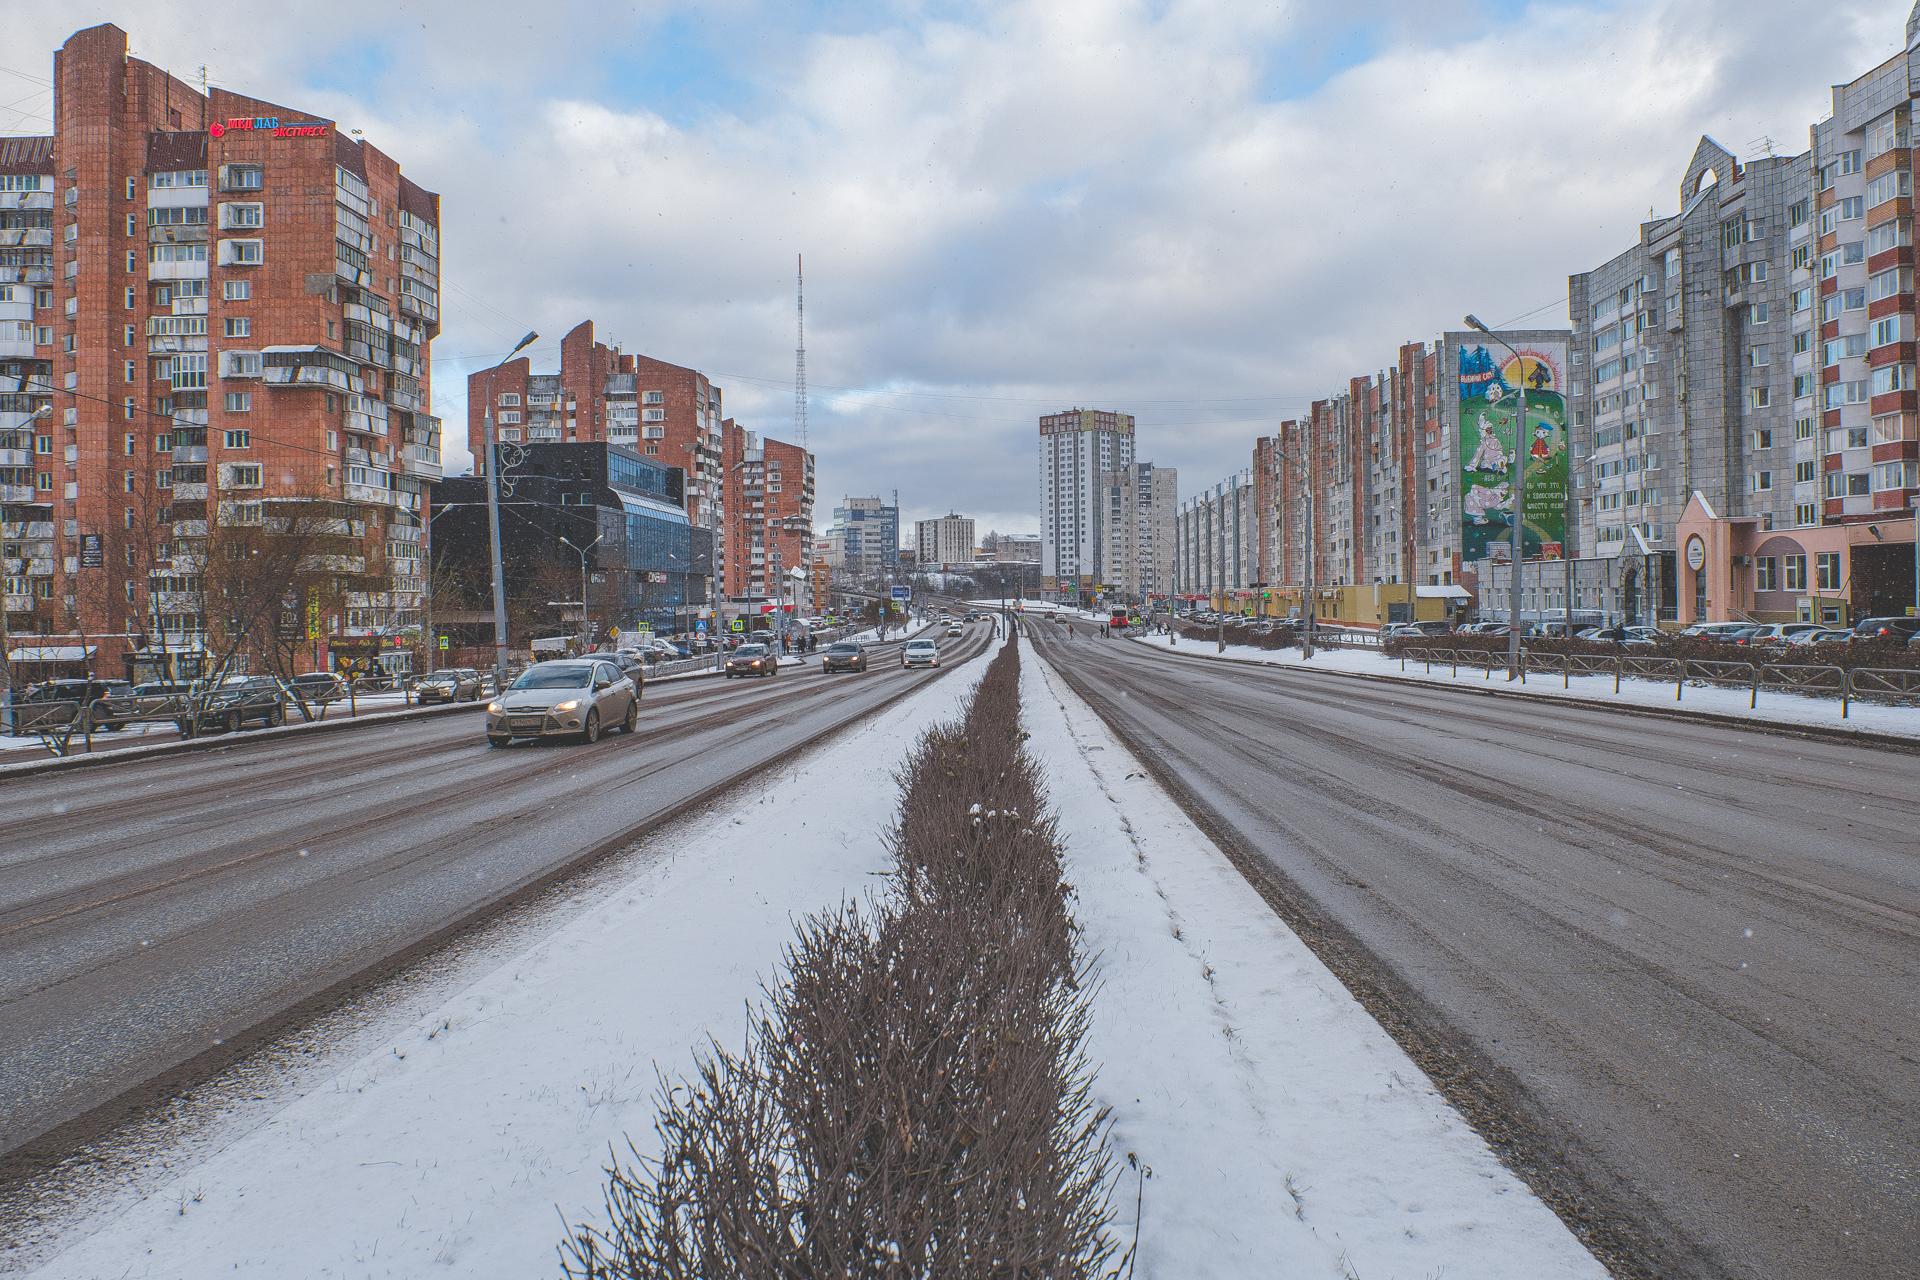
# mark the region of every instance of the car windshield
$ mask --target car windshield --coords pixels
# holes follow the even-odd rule
[[[919,651],[936,649],[938,647],[931,641],[921,640],[917,640],[909,643],[907,647],[912,650]]]
[[[751,658],[762,656],[766,653],[766,648],[758,644],[747,644],[739,647],[736,651],[736,656],[740,657]]]
[[[851,643],[837,643],[829,647],[827,652],[834,655],[845,656],[855,655],[859,652],[858,646]]]
[[[529,669],[516,679],[511,687],[516,690],[557,689],[587,687],[590,677],[590,669],[584,666],[537,666]]]

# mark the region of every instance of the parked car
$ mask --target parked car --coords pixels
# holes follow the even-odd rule
[[[940,661],[937,643],[930,639],[912,639],[907,642],[902,652],[902,666],[909,669],[918,666],[939,667]]]
[[[1920,634],[1920,617],[1883,616],[1863,619],[1854,626],[1854,636],[1863,639],[1884,639],[1909,640],[1916,634]]]
[[[6,727],[9,734],[23,734],[58,728],[71,723],[79,727],[79,717],[83,709],[90,714],[93,729],[117,730],[132,719],[128,702],[132,695],[132,685],[127,681],[74,678],[44,681],[16,694],[7,709]]]
[[[868,669],[868,656],[864,647],[854,641],[839,641],[829,645],[822,653],[822,674],[830,674],[837,671],[864,672]]]
[[[285,723],[287,691],[280,681],[272,676],[233,676],[206,693],[197,710],[189,707],[186,714],[175,719],[176,728],[184,739],[213,731],[238,732],[249,724],[276,726]]]
[[[550,736],[578,736],[590,744],[597,741],[605,728],[617,726],[630,735],[637,726],[639,695],[632,683],[607,656],[542,661],[529,667],[486,707],[486,733],[489,747],[506,747],[514,739]]]
[[[297,675],[287,682],[287,692],[312,705],[322,705],[347,698],[349,690],[345,680],[337,673],[321,671]]]
[[[1755,631],[1748,639],[1750,643],[1774,645],[1783,645],[1790,642],[1792,637],[1803,632],[1821,630],[1820,624],[1808,622],[1790,622],[1785,623],[1759,624]]]
[[[1733,641],[1744,638],[1759,629],[1757,624],[1742,622],[1699,622],[1683,628],[1679,635],[1686,637]]]
[[[1832,643],[1845,643],[1854,639],[1854,632],[1844,629],[1815,626],[1809,629],[1798,631],[1788,638],[1786,644],[1797,647],[1811,646]]]
[[[471,702],[480,698],[482,682],[478,671],[470,668],[443,668],[422,677],[414,686],[416,699],[420,704]]]
[[[778,656],[769,645],[762,643],[748,643],[740,646],[730,654],[725,664],[724,673],[727,678],[757,676],[765,677],[775,675],[779,668]]]

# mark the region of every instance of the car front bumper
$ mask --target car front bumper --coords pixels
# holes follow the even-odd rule
[[[563,736],[581,733],[584,729],[586,707],[572,712],[556,714],[545,710],[509,710],[499,715],[488,712],[486,730],[489,737],[534,738],[545,736]]]

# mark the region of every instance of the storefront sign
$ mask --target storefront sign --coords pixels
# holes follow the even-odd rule
[[[231,132],[267,133],[274,137],[325,137],[332,127],[324,122],[302,121],[283,122],[279,117],[231,117],[224,121],[216,121],[209,125],[208,132],[213,138],[220,138]]]
[[[1704,567],[1705,559],[1704,543],[1698,536],[1689,538],[1686,547],[1686,562],[1689,569],[1697,573]]]

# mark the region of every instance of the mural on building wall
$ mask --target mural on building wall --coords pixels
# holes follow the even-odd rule
[[[1502,349],[1462,340],[1457,347],[1460,404],[1458,454],[1460,458],[1464,561],[1488,556],[1490,546],[1507,543],[1513,517],[1512,448],[1526,449],[1523,502],[1523,555],[1556,558],[1563,554],[1568,477],[1567,414],[1564,387],[1565,344],[1561,343],[1520,343],[1518,357]],[[1517,425],[1519,384],[1525,378],[1526,423]]]

